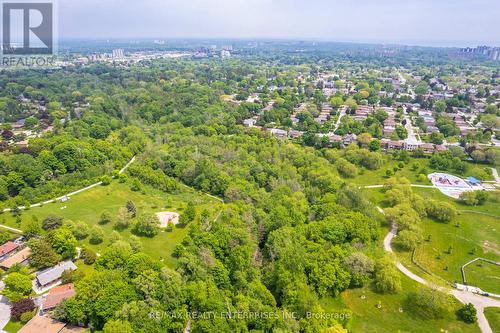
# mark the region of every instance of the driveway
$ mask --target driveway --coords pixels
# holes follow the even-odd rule
[[[10,319],[10,310],[11,308],[9,300],[5,297],[4,296],[0,296],[0,329],[3,333],[3,328],[6,326]]]

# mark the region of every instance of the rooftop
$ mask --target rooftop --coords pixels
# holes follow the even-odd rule
[[[63,272],[67,270],[76,270],[77,268],[75,264],[71,261],[62,262],[55,266],[39,273],[38,273],[37,277],[38,283],[42,286],[47,285],[61,278]]]

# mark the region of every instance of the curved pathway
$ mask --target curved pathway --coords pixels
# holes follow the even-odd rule
[[[472,303],[476,309],[479,327],[482,333],[493,333],[487,319],[484,314],[484,309],[488,307],[500,307],[500,301],[498,300],[478,295],[470,292],[451,289],[442,287],[438,287],[438,290],[452,294],[456,298],[463,304]],[[399,262],[395,262],[399,271],[409,278],[423,285],[432,286],[429,282],[413,273]],[[398,228],[398,224],[393,224],[391,230],[384,239],[384,251],[392,253],[393,251],[391,244],[393,239],[397,236]],[[384,215],[384,210],[377,206],[378,211]]]

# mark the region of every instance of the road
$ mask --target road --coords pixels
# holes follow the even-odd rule
[[[484,313],[484,309],[488,307],[500,307],[500,301],[498,300],[482,296],[469,292],[440,287],[437,289],[451,294],[463,304],[467,304],[469,303],[473,304],[477,312],[478,324],[482,333],[493,333],[493,332]],[[429,282],[413,273],[399,262],[395,262],[399,271],[409,278],[423,285],[432,286]],[[393,252],[392,245],[391,247],[392,241],[396,236],[398,231],[398,226],[393,223],[391,230],[384,239],[384,250],[391,253]],[[379,207],[376,208],[384,215],[384,211]]]
[[[418,138],[414,130],[410,116],[406,113],[407,112],[405,109],[405,114],[404,117],[406,121],[406,125],[405,126],[407,130],[408,134],[408,138],[405,140],[404,141],[412,145],[421,144],[422,142],[419,137]]]
[[[335,133],[338,129],[341,123],[341,119],[345,116],[347,111],[347,107],[346,106],[342,106],[341,109],[340,114],[335,125],[335,127],[333,131]]]
[[[4,332],[3,329],[7,324],[9,321],[11,316],[10,314],[10,310],[11,308],[9,300],[5,297],[4,296],[0,296],[0,332]]]

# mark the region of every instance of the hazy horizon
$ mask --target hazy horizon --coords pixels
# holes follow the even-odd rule
[[[189,1],[171,0],[145,0],[140,2],[131,0],[58,0],[59,32],[60,40],[100,39],[258,39],[309,40],[340,42],[454,47],[474,46],[482,44],[500,46],[500,2],[488,0],[469,1],[465,0],[417,0],[413,1],[381,0],[377,1],[361,0],[351,3],[332,0],[312,0],[306,3],[296,0],[255,0],[250,3],[243,0],[193,0]]]

